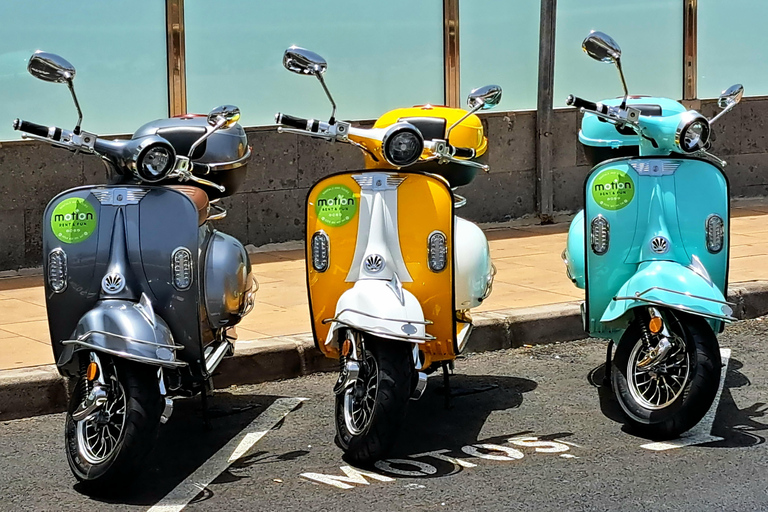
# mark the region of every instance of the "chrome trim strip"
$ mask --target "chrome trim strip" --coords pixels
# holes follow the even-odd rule
[[[75,340],[66,340],[61,342],[64,344],[69,344],[66,342],[80,342],[89,338],[94,334],[100,334],[117,338],[136,343],[152,346],[159,348],[167,348],[171,350],[182,350],[186,347],[179,345],[160,344],[155,342],[146,341],[126,336],[99,330],[90,330],[80,336]]]
[[[171,368],[179,368],[188,366],[188,363],[181,361],[168,361],[130,354],[125,352],[114,350],[77,340],[63,340],[60,342],[64,345],[79,345],[86,348],[131,360],[138,362],[146,363]]]
[[[252,152],[250,146],[248,146],[246,153],[241,157],[235,160],[227,162],[222,162],[203,164],[197,164],[200,165],[206,165],[210,171],[215,170],[229,170],[234,168],[241,167],[251,156]]]
[[[695,310],[685,306],[679,305],[674,305],[655,300],[638,297],[614,297],[614,300],[635,300],[654,305],[686,312],[707,318],[711,318],[731,322],[739,320],[731,316],[707,313]]]
[[[322,322],[325,323],[332,321],[336,322],[350,328],[362,331],[370,334],[383,336],[408,341],[430,341],[438,339],[431,335],[425,333],[425,337],[415,336],[411,336],[401,335],[387,331],[364,328],[338,319],[327,319]]]
[[[638,299],[644,295],[654,290],[658,290],[689,297],[702,300],[713,302],[720,304],[731,306],[736,306],[736,304],[731,302],[725,301],[721,301],[705,297],[694,295],[688,292],[682,292],[674,290],[656,286],[644,290],[643,292],[637,292],[634,297],[614,297],[613,301],[614,300],[633,300]]]
[[[374,315],[350,308],[346,308],[338,313],[336,317],[324,319],[321,323],[326,324],[334,321],[338,321],[338,316],[346,312],[349,312],[362,315],[371,318],[388,321],[406,323],[425,325],[431,325],[434,323],[429,320],[420,321],[414,320],[408,320],[391,318],[387,318]]]

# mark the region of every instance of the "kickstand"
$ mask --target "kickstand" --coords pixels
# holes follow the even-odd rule
[[[604,370],[604,376],[602,382],[602,386],[610,388],[611,386],[612,357],[612,351],[614,342],[612,339],[608,344],[606,352],[606,360]]]
[[[449,410],[452,408],[450,381],[449,366],[450,362],[445,360],[442,364],[443,375],[445,408]]]
[[[204,429],[211,432],[212,428],[208,406],[207,386],[204,385],[201,392],[201,399],[202,413]]]

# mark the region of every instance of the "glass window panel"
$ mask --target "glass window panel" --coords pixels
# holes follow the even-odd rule
[[[189,112],[206,112],[217,105],[226,103],[238,105],[242,112],[242,122],[245,126],[274,124],[274,114],[279,111],[303,117],[325,119],[330,115],[331,107],[318,81],[312,77],[293,74],[281,67],[284,49],[294,44],[315,51],[328,61],[328,69],[324,77],[337,104],[339,119],[372,119],[392,108],[427,103],[442,104],[444,100],[442,56],[442,0],[390,0],[382,2],[296,0],[289,2],[259,0],[185,0],[185,7],[188,107]],[[221,19],[224,12],[224,24],[211,21]]]
[[[765,23],[768,18],[768,4],[763,0],[739,0],[737,10],[733,1],[714,0],[698,3],[698,70],[697,97],[702,98],[714,98],[731,85],[738,82],[744,85],[746,95],[768,95],[768,69],[765,65],[765,49],[768,45],[768,32],[765,27]]]
[[[659,96],[679,99],[682,95],[682,48],[683,6],[681,0],[648,0],[632,2],[611,0],[560,0],[557,4],[556,59],[555,71],[554,106],[564,106],[567,95],[572,94],[594,101],[623,95],[623,89],[615,66],[592,60],[581,49],[581,43],[591,30],[601,31],[613,37],[622,49],[622,65],[630,94]]]
[[[494,110],[535,109],[537,100],[539,28],[540,2],[527,0],[465,0],[459,3],[461,98],[463,103],[471,89],[490,84],[500,85],[503,90],[502,101]]]
[[[0,87],[3,97],[0,103],[0,140],[18,139],[21,135],[11,129],[12,120],[17,117],[44,125],[56,125],[71,130],[78,118],[67,85],[43,82],[32,77],[26,70],[27,61],[33,52],[39,49],[61,55],[76,67],[75,88],[84,114],[83,129],[103,135],[131,133],[145,122],[168,115],[165,19],[164,2],[156,0],[80,0],[76,2],[64,2],[60,0],[6,0],[0,3],[0,20],[4,20],[0,43]]]

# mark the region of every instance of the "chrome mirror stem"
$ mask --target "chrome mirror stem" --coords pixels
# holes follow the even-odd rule
[[[620,57],[615,59],[616,66],[618,70],[622,84],[624,92],[624,97],[622,101],[621,107],[622,109],[626,108],[626,104],[628,96],[628,89],[623,72],[621,64]]]
[[[78,113],[78,120],[76,125],[73,131],[75,135],[79,135],[81,131],[81,125],[83,117],[82,111],[74,89],[73,82],[70,78],[67,82],[68,87],[70,91]]]
[[[227,120],[223,117],[219,117],[216,122],[216,124],[209,128],[206,128],[206,133],[201,136],[198,140],[194,142],[190,148],[187,157],[191,158],[198,146],[201,144],[220,128],[226,124]]]
[[[331,116],[329,120],[329,124],[335,124],[336,104],[333,99],[331,94],[324,81],[322,73],[316,73],[315,75],[321,84],[328,98],[332,105],[332,112]]]
[[[449,127],[445,134],[446,141],[449,141],[451,131],[464,120],[471,115],[475,113],[483,107],[483,103],[481,103],[476,105],[469,111],[463,116]]]

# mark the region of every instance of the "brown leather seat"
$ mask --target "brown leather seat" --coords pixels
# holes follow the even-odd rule
[[[198,225],[202,225],[208,217],[209,213],[209,198],[205,191],[197,187],[188,185],[165,185],[168,187],[183,193],[192,200],[198,212]]]

